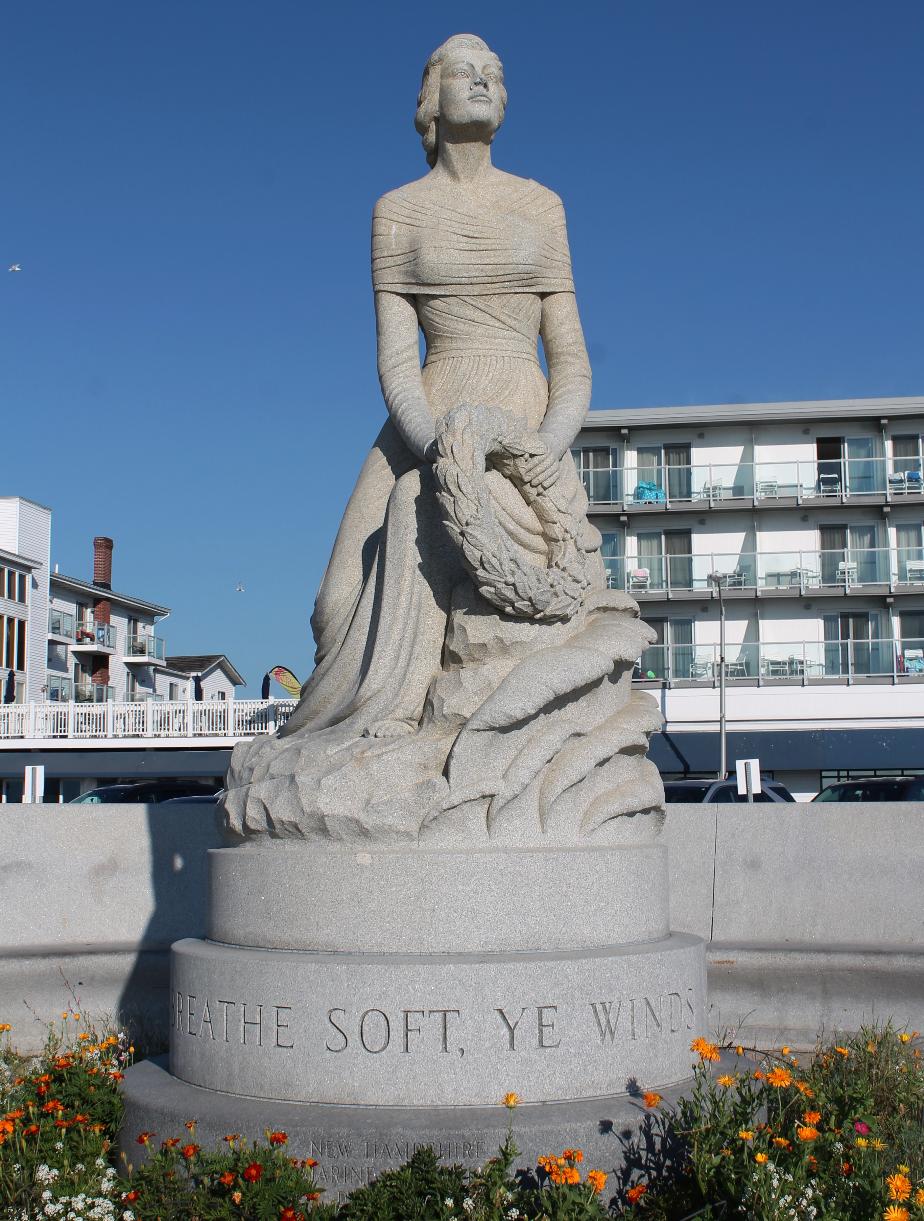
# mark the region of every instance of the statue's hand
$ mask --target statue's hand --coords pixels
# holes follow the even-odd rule
[[[558,459],[551,453],[545,440],[537,432],[529,436],[528,444],[531,452],[518,460],[518,472],[524,483],[546,490],[555,482],[558,474]]]

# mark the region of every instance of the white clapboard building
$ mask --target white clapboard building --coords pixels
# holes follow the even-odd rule
[[[94,538],[92,579],[61,574],[51,560],[51,510],[19,496],[0,500],[0,801],[20,801],[26,765],[44,766],[46,800],[57,801],[111,781],[168,777],[222,777],[232,745],[243,738],[270,731],[292,703],[236,699],[235,691],[245,681],[225,654],[175,655],[168,653],[161,625],[170,612],[168,607],[112,587],[113,541],[105,536]]]

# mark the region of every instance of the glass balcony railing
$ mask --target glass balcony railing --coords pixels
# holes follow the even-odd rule
[[[924,547],[859,549],[847,547],[831,550],[810,549],[786,552],[741,552],[693,554],[672,554],[660,553],[605,559],[609,585],[632,593],[709,591],[715,588],[717,576],[723,590],[785,590],[803,592],[822,588],[847,590],[878,585],[891,589],[903,585],[924,585]]]
[[[46,702],[70,702],[73,698],[73,684],[71,679],[49,674],[47,680],[45,695]]]
[[[112,686],[95,684],[77,684],[74,688],[74,701],[78,703],[104,703],[114,699],[114,690]]]
[[[63,637],[69,640],[74,640],[75,619],[72,613],[51,609],[49,613],[48,631],[50,635]]]
[[[142,634],[129,636],[125,656],[128,658],[154,660],[163,662],[165,658],[165,643],[163,639],[155,636]]]
[[[81,620],[76,625],[74,637],[77,646],[95,646],[106,649],[114,649],[116,645],[116,631],[113,625],[92,620]]]
[[[924,638],[835,639],[830,641],[748,642],[725,644],[725,676],[727,681],[852,679],[870,677],[899,679],[924,677]],[[720,650],[718,644],[661,644],[645,650],[636,666],[634,677],[638,681],[674,682],[685,681],[716,683],[720,678]]]
[[[924,477],[919,459],[847,458],[843,459],[694,464],[675,466],[630,465],[581,471],[581,478],[590,503],[661,506],[689,504],[696,507],[737,500],[757,502],[793,499],[797,502],[867,496],[895,496],[924,495]]]

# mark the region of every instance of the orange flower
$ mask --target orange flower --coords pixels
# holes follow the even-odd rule
[[[507,1092],[502,1099],[502,1105],[508,1109],[514,1109],[519,1104],[520,1100],[519,1095],[514,1092]]]
[[[124,1073],[115,1070],[111,1070],[108,1074],[111,1080],[120,1081],[124,1079]]]
[[[647,1187],[643,1184],[639,1184],[627,1190],[627,1199],[630,1204],[635,1204],[647,1193]]]
[[[853,1168],[852,1164],[848,1161],[843,1161],[841,1168],[842,1172],[845,1177],[849,1177],[853,1173]]]
[[[804,1122],[809,1125],[817,1125],[821,1118],[821,1112],[809,1110],[804,1113]]]
[[[835,1046],[834,1050],[839,1054],[845,1059],[849,1057],[850,1053],[848,1048],[841,1046]]]
[[[587,1182],[592,1188],[595,1194],[601,1194],[605,1186],[607,1177],[606,1173],[595,1169],[589,1171],[587,1175]]]
[[[690,1050],[696,1052],[700,1057],[702,1061],[717,1062],[720,1058],[720,1053],[717,1045],[706,1040],[700,1037],[693,1040],[690,1045]]]
[[[792,1075],[788,1069],[780,1066],[776,1066],[767,1073],[766,1078],[768,1084],[777,1088],[788,1087],[792,1082]]]
[[[200,1150],[200,1146],[196,1144],[190,1143],[183,1146],[180,1151],[183,1157],[188,1161],[192,1160]]]
[[[662,1095],[661,1095],[655,1091],[648,1091],[643,1094],[643,1100],[646,1108],[652,1109],[657,1107],[662,1100]]]
[[[9,1031],[13,1028],[10,1023],[5,1023],[0,1023],[0,1033],[4,1033]]]
[[[241,1134],[237,1133],[224,1135],[222,1140],[232,1146],[233,1146],[234,1142],[241,1138]]]
[[[225,1186],[230,1186],[234,1181],[234,1175],[230,1172],[227,1171],[220,1175],[218,1181]]]
[[[814,1098],[814,1091],[809,1087],[807,1083],[803,1081],[794,1081],[794,1088],[798,1090],[804,1097],[810,1098]]]
[[[887,1177],[886,1182],[888,1189],[890,1200],[903,1201],[908,1200],[911,1194],[912,1188],[912,1184],[910,1178],[905,1174],[897,1172]]]
[[[23,1117],[25,1113],[22,1108],[19,1108],[5,1113],[5,1118],[13,1120],[18,1119]]]
[[[42,1111],[45,1113],[60,1112],[64,1110],[64,1105],[58,1099],[49,1099],[42,1107]]]
[[[302,1161],[302,1167],[309,1169],[316,1167],[318,1164],[317,1160],[313,1158],[307,1158]]]
[[[121,1200],[124,1202],[131,1203],[136,1201],[139,1197],[139,1192],[133,1189],[133,1190],[121,1194]]]
[[[765,1164],[768,1160],[768,1155],[763,1152],[759,1152],[755,1154],[755,1161],[759,1164]]]
[[[231,1198],[233,1202],[237,1205],[241,1203],[242,1198],[242,1194],[238,1189],[231,1194]]]
[[[891,1204],[886,1209],[883,1215],[884,1221],[910,1221],[910,1214],[907,1209],[897,1204]]]
[[[24,1136],[37,1135],[40,1131],[40,1126],[37,1124],[32,1124],[22,1128],[22,1133]]]
[[[720,1086],[727,1087],[732,1087],[735,1083],[735,1077],[727,1074],[717,1077],[717,1082]]]
[[[283,1131],[273,1131],[268,1133],[268,1140],[271,1146],[280,1146],[286,1143],[288,1139],[287,1134]]]
[[[241,1174],[246,1182],[255,1183],[262,1177],[263,1172],[263,1168],[261,1164],[256,1162],[248,1165]]]
[[[791,1143],[788,1139],[780,1137],[773,1137],[773,1144],[780,1148],[787,1149],[791,1147]]]
[[[15,1126],[11,1120],[5,1118],[0,1121],[0,1133],[5,1134],[11,1134],[14,1132]]]
[[[924,1187],[919,1187],[915,1190],[914,1197],[914,1203],[919,1206],[924,1206]]]
[[[738,1132],[738,1136],[742,1141],[749,1142],[753,1140],[754,1134],[752,1130],[743,1129]]]
[[[801,1125],[797,1127],[797,1135],[799,1140],[805,1142],[811,1142],[817,1139],[819,1135],[818,1129],[810,1125],[803,1126]]]
[[[191,1133],[195,1132],[197,1124],[197,1120],[189,1120],[185,1121],[184,1125]]]
[[[147,1146],[152,1138],[156,1133],[147,1131],[142,1131],[136,1138],[136,1143]]]

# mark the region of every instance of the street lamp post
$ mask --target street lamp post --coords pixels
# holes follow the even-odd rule
[[[727,774],[727,734],[726,711],[726,626],[722,574],[714,572],[708,577],[714,586],[719,602],[720,629],[719,676],[719,719],[720,741],[720,759],[718,779],[723,780]]]

